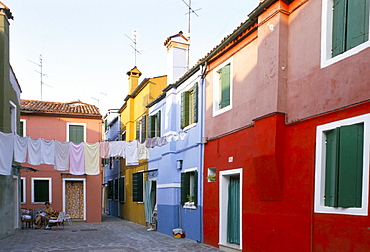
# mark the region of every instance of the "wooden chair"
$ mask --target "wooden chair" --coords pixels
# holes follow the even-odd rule
[[[28,228],[26,227],[33,229],[33,220],[34,222],[33,216],[32,209],[21,209],[21,229]]]
[[[54,226],[56,230],[57,229],[64,229],[65,212],[60,212],[57,218],[55,219],[49,219],[48,223],[46,227],[46,229],[53,229]]]

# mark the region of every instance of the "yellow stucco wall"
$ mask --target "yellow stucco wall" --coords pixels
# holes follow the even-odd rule
[[[137,86],[131,89],[132,93],[129,94],[130,96],[126,102],[125,106],[122,107],[120,112],[121,116],[120,116],[123,129],[126,129],[126,141],[132,141],[136,139],[136,121],[144,115],[148,115],[148,110],[145,106],[155,99],[161,94],[167,83],[167,76],[162,76],[153,78],[146,79]],[[148,170],[147,162],[142,162],[136,166],[125,166],[125,159],[121,164],[121,174],[125,176],[125,190],[126,194],[125,203],[122,203],[121,208],[121,214],[122,218],[142,225],[146,224],[145,220],[144,205],[143,203],[133,202],[132,193],[132,174],[136,172]]]

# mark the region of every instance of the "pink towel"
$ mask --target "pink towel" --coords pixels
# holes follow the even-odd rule
[[[101,142],[99,145],[99,153],[101,158],[109,158],[109,142]]]
[[[70,173],[73,175],[82,175],[85,173],[84,170],[84,142],[77,144],[70,142]]]

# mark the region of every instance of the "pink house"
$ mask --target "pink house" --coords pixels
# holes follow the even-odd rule
[[[72,175],[69,170],[62,171],[54,169],[54,165],[41,164],[39,165],[32,165],[28,163],[23,163],[22,166],[39,170],[35,172],[22,169],[21,180],[22,185],[21,190],[21,207],[35,209],[44,205],[44,201],[50,201],[52,206],[55,210],[67,212],[74,219],[80,219],[89,222],[101,222],[102,196],[101,192],[102,178],[100,167],[98,175]],[[21,129],[20,136],[28,136],[34,139],[41,138],[47,140],[55,140],[59,142],[71,142],[78,143],[83,142],[91,144],[101,141],[102,137],[102,117],[97,107],[78,101],[66,103],[29,100],[21,100],[20,108],[21,112]]]

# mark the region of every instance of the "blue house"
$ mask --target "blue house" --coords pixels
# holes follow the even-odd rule
[[[110,157],[103,160],[104,172],[104,195],[103,199],[104,211],[105,213],[116,217],[120,217],[120,202],[123,198],[120,194],[121,190],[119,190],[120,166],[120,158]],[[105,141],[119,141],[121,136],[120,135],[120,123],[118,109],[110,109],[104,118],[105,136]]]
[[[202,76],[203,67],[199,64],[187,71],[188,40],[181,33],[168,38],[165,43],[167,50],[167,59],[168,79],[167,86],[159,97],[149,104],[149,138],[166,138],[165,145],[149,148],[149,170],[158,170],[155,174],[157,182],[157,193],[156,198],[158,219],[157,220],[157,231],[169,235],[174,235],[173,230],[177,232],[181,231],[188,238],[193,240],[202,241],[202,202],[203,146],[202,140],[203,136],[203,81]]]

